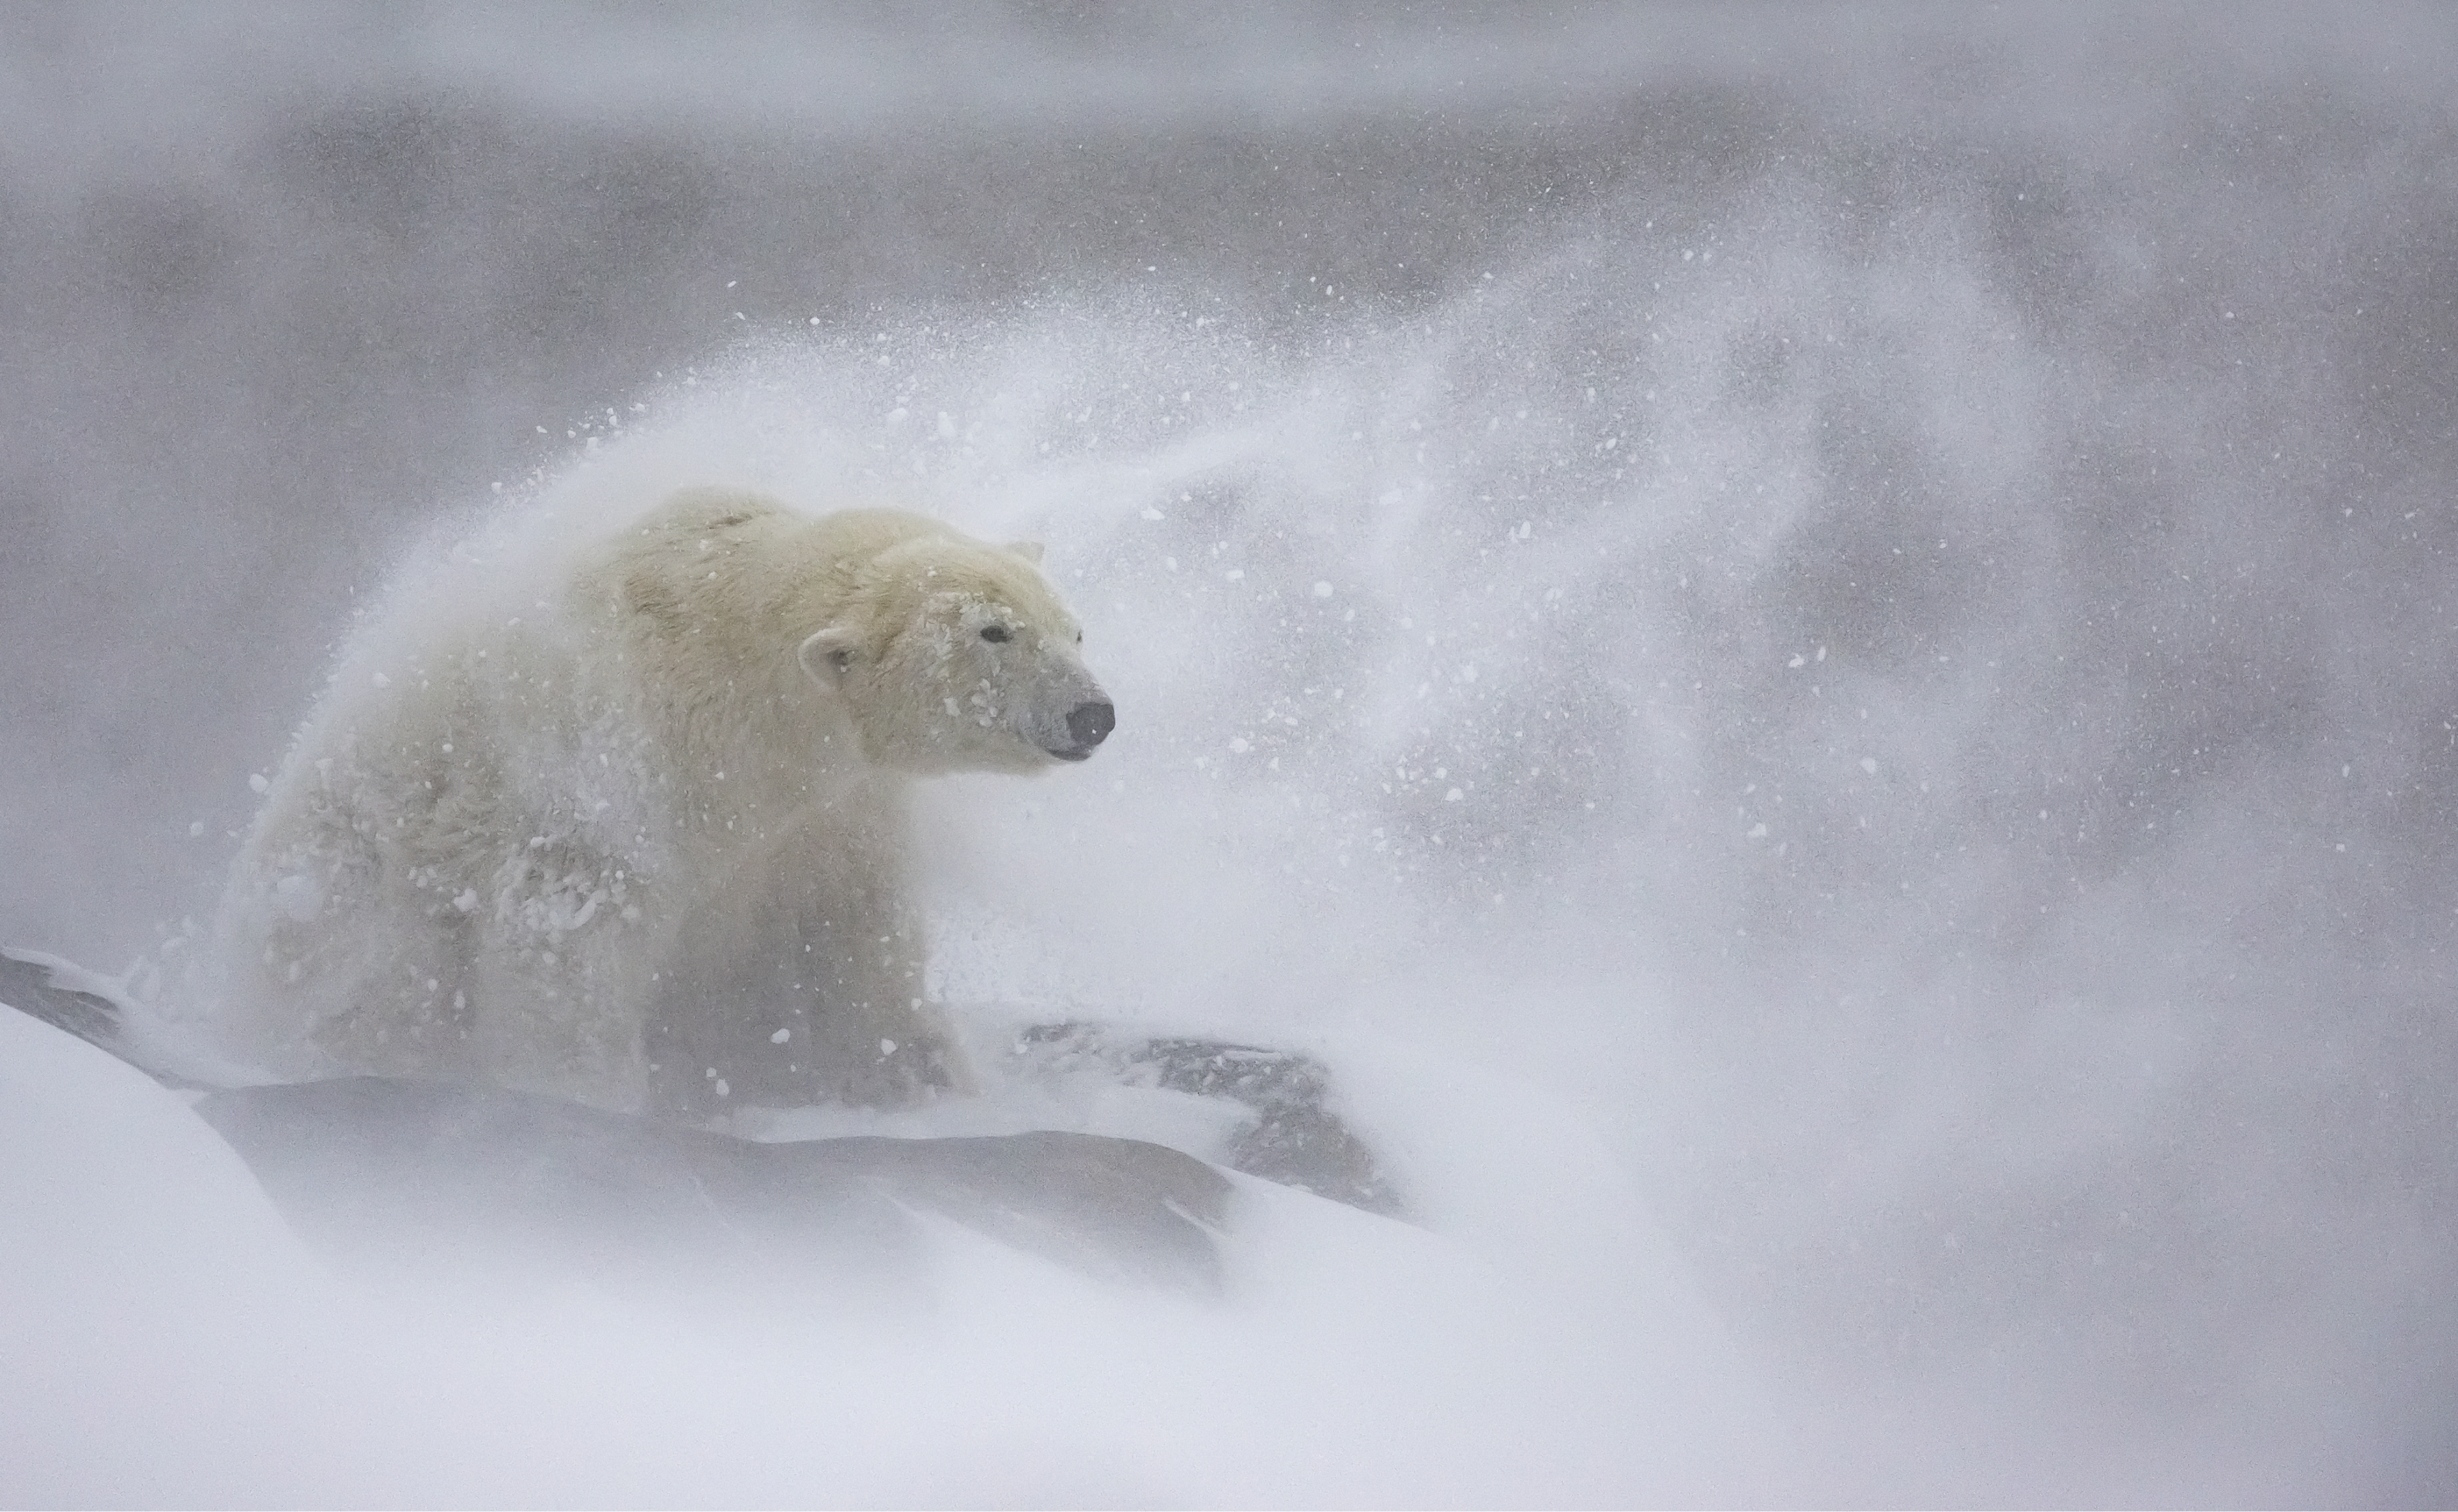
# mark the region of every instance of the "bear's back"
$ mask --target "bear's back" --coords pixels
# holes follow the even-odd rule
[[[597,561],[580,574],[582,592],[629,615],[642,616],[656,633],[702,636],[718,626],[762,632],[783,628],[767,623],[789,609],[831,608],[851,598],[864,567],[896,546],[922,537],[952,537],[950,528],[927,516],[890,508],[853,508],[816,517],[801,513],[773,497],[739,488],[710,487],[678,490],[609,542]]]

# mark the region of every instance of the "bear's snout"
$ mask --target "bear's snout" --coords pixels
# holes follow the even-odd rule
[[[1079,760],[1086,759],[1114,728],[1114,707],[1107,699],[1081,702],[1069,713],[1066,723],[1073,747],[1054,754],[1065,759]]]

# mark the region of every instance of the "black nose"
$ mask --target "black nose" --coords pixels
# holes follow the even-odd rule
[[[1114,708],[1107,699],[1079,704],[1068,715],[1067,723],[1070,735],[1078,750],[1087,751],[1102,742],[1114,728]]]

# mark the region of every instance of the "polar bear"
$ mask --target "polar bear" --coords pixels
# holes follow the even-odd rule
[[[443,624],[404,623],[434,612],[397,604],[362,634],[272,783],[216,918],[219,1013],[238,1051],[283,1077],[365,1073],[487,1081],[615,1109],[701,1116],[737,1106],[891,1105],[968,1078],[923,992],[924,942],[908,887],[907,787],[914,777],[961,771],[1030,772],[1087,758],[1114,728],[1114,707],[1080,659],[1081,629],[1038,570],[1039,547],[989,545],[915,513],[864,509],[811,518],[757,493],[700,488],[680,493],[512,592],[494,590]]]

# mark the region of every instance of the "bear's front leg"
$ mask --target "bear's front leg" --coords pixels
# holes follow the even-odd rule
[[[636,1112],[648,1099],[644,1034],[659,947],[659,922],[650,889],[629,865],[578,845],[538,839],[510,854],[498,865],[487,894],[469,896],[478,943],[469,974],[470,1057],[479,1077],[500,1086],[571,1100],[615,1111]]]
[[[649,1021],[652,1107],[670,1115],[702,1120],[741,1107],[899,1106],[969,1083],[949,1039],[923,996],[925,950],[921,922],[907,901],[902,860],[893,849],[823,815],[742,849],[683,917],[655,988]]]

